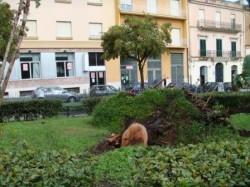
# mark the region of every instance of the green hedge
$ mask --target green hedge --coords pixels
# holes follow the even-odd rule
[[[84,98],[82,101],[83,109],[87,114],[91,114],[96,106],[101,102],[101,101],[106,99],[106,97],[86,97],[88,98]]]
[[[36,119],[39,117],[45,118],[46,117],[51,117],[57,115],[62,109],[62,101],[60,100],[42,99],[44,100],[30,100],[24,101],[8,102],[4,102],[1,107],[0,114],[0,120],[1,122],[11,120],[9,119],[20,120],[31,120]]]
[[[48,187],[61,186],[89,186],[94,183],[94,179],[93,175],[94,169],[94,162],[91,162],[90,157],[86,154],[77,155],[68,153],[63,151],[59,152],[55,151],[43,152],[35,151],[24,147],[17,150],[13,150],[12,152],[5,152],[0,150],[0,186],[44,186]]]
[[[249,108],[250,106],[250,93],[232,92],[227,92],[223,93],[208,93],[199,95],[206,101],[209,99],[208,105],[212,107],[216,105],[221,105],[225,107],[223,108],[232,108],[230,109],[239,108]]]
[[[238,141],[214,142],[207,144],[190,145],[174,149],[167,148],[163,149],[158,147],[151,147],[147,149],[141,149],[137,151],[134,163],[134,168],[131,174],[132,178],[124,181],[124,186],[136,186],[141,187],[146,186],[150,187],[181,186],[199,187],[200,186],[228,186],[226,187],[235,186],[250,186],[250,153],[249,151],[250,139],[243,141]]]
[[[64,151],[59,152],[55,151],[41,152],[30,149],[25,143],[21,146],[11,152],[6,152],[0,149],[0,186],[87,186],[118,186],[129,187],[133,186],[140,187],[161,187],[188,186],[193,187],[206,186],[210,187],[219,186],[250,186],[250,153],[249,151],[250,139],[236,141],[214,142],[202,144],[183,146],[177,148],[159,147],[129,147],[117,149],[98,156],[85,152],[77,154],[70,154]]]

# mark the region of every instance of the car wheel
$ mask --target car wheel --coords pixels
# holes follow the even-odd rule
[[[76,100],[76,98],[74,97],[69,97],[68,102],[75,102]]]

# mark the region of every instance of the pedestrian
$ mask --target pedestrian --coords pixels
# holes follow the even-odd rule
[[[199,92],[198,91],[199,86],[200,88],[200,79],[198,78],[195,84],[195,93]]]

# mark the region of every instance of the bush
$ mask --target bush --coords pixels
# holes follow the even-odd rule
[[[128,147],[115,150],[99,156],[92,155],[87,152],[76,154],[70,154],[65,151],[55,151],[41,152],[30,149],[26,142],[20,143],[20,147],[10,152],[0,151],[0,186],[92,186],[106,186],[102,184],[110,186],[119,186],[128,187],[133,186],[144,187],[193,186],[250,186],[250,164],[249,160],[250,154],[249,149],[250,139],[245,140],[218,142],[212,142],[205,144],[182,146],[173,149],[166,147]]]
[[[89,98],[84,98],[82,101],[83,109],[87,114],[91,114],[96,106],[103,100],[105,100],[105,97],[87,97]]]
[[[133,177],[121,182],[123,186],[146,186],[151,187],[158,186],[156,187],[175,186],[250,186],[250,164],[249,159],[250,155],[249,150],[249,140],[244,140],[246,141],[214,142],[205,145],[201,144],[184,146],[175,149],[154,147],[149,147],[148,149],[142,148],[137,151],[134,156],[135,162],[134,168],[131,172]]]
[[[0,122],[7,121],[14,118],[16,120],[22,120],[20,119],[27,120],[33,120],[38,118],[39,117],[43,117],[43,118],[47,117],[51,117],[57,115],[62,109],[62,101],[60,100],[42,99],[44,100],[30,100],[26,101],[8,102],[3,103],[1,107],[0,114]]]
[[[164,103],[164,96],[162,91],[158,90],[147,90],[140,95],[132,97],[123,92],[122,92],[117,95],[113,96],[106,100],[105,100],[98,105],[93,112],[93,125],[98,126],[107,127],[111,131],[115,132],[119,132],[123,126],[125,119],[131,119],[140,121],[144,120],[153,115],[156,109],[161,107]]]
[[[1,159],[0,157],[0,186],[56,186],[92,186],[89,184],[94,184],[94,169],[95,163],[91,161],[91,157],[87,154],[70,154],[64,151],[59,152],[55,151],[43,152],[36,151],[28,148],[24,142],[20,148],[11,152],[5,152],[0,150]]]
[[[157,111],[161,111],[164,116],[168,119],[177,123],[182,120],[190,120],[194,118],[198,118],[199,114],[199,110],[186,100],[183,92],[179,89],[156,89],[154,90],[147,90],[140,94],[134,97],[129,96],[125,93],[121,93],[109,99],[104,101],[97,106],[93,112],[93,125],[98,126],[107,127],[111,131],[116,132],[120,132],[124,125],[128,120],[133,121],[144,122],[148,119],[154,116]]]
[[[229,108],[231,109],[238,108],[240,109],[245,108],[249,108],[250,106],[250,94],[248,93],[235,92],[232,92],[228,93],[208,93],[199,95],[203,98],[203,99],[207,101],[209,98],[209,102],[208,103],[210,107],[212,107],[216,105],[222,105],[225,109]]]

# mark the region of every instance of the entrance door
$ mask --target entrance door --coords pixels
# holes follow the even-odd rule
[[[223,78],[223,64],[221,63],[217,63],[215,69],[216,73],[215,71],[215,75],[216,77],[215,78],[216,82],[223,82],[224,81]]]
[[[183,66],[183,54],[181,53],[171,53],[171,82],[183,82],[184,77]]]
[[[155,85],[156,84],[162,79],[161,70],[148,70],[148,83],[150,84],[154,84]]]
[[[148,83],[151,84],[155,85],[156,84],[162,79],[162,75],[161,71],[162,73],[161,66],[161,57],[156,57],[158,58],[149,58],[148,61]]]
[[[231,68],[231,83],[233,84],[234,83],[234,79],[237,75],[237,66],[235,65],[234,64]]]
[[[104,85],[106,84],[105,77],[105,72],[103,71],[98,71],[94,72],[96,71],[91,71],[90,73],[89,71],[90,83],[90,87],[93,85]]]
[[[202,66],[201,68],[200,66],[200,84],[203,85],[208,81],[208,68],[206,66]]]

